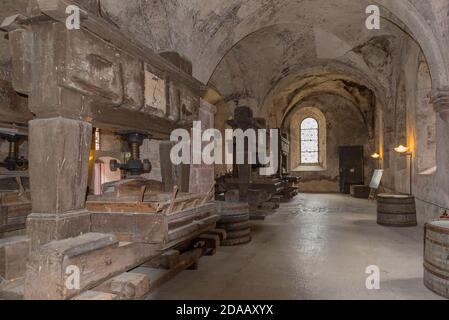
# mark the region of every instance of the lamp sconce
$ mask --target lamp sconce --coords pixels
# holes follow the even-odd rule
[[[380,154],[379,154],[376,152],[372,154],[371,157],[372,159],[379,160],[380,158]]]
[[[413,155],[411,154],[413,153],[409,152],[410,148],[402,145],[399,146],[394,149],[397,153],[398,153],[402,155]]]

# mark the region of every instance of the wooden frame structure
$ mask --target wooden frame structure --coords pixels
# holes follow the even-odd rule
[[[38,0],[28,16],[17,15],[6,18],[0,28],[7,32],[12,58],[11,85],[6,87],[16,109],[11,112],[0,106],[0,115],[5,114],[3,121],[10,123],[29,123],[29,173],[31,181],[31,198],[32,211],[27,220],[27,244],[31,252],[26,269],[24,295],[25,299],[70,299],[85,291],[96,287],[108,279],[161,255],[166,250],[194,238],[215,227],[218,218],[207,194],[198,199],[175,199],[154,210],[150,210],[151,205],[143,202],[133,206],[132,212],[108,208],[106,204],[91,203],[90,210],[99,210],[93,213],[86,208],[86,197],[89,155],[94,127],[116,130],[123,129],[149,133],[153,139],[166,140],[174,129],[191,127],[193,121],[197,119],[203,85],[188,73],[188,65],[181,68],[128,37],[100,15],[97,8],[80,8],[82,27],[78,30],[68,30],[65,23],[67,18],[66,9],[69,5],[79,5],[75,0]],[[153,105],[148,98],[149,82],[155,78],[163,80],[164,103]],[[65,286],[66,268],[76,264],[82,271],[80,289],[70,289]],[[165,54],[167,59],[176,59],[177,55]]]

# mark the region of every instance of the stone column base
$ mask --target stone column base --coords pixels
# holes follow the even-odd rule
[[[31,241],[31,248],[32,250],[40,246],[52,241],[75,237],[90,232],[91,223],[90,214],[87,210],[82,210],[60,214],[33,213],[28,216],[27,221],[27,233]]]

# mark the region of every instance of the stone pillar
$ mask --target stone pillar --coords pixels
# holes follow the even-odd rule
[[[449,124],[449,87],[444,87],[446,88],[436,89],[434,93],[432,100],[435,110],[440,116],[443,120]]]
[[[92,127],[90,123],[60,117],[45,119],[37,119],[29,122],[29,167],[32,201],[32,212],[27,221],[27,232],[31,239],[31,247],[35,248],[48,242],[77,236],[90,231],[90,216],[85,206],[87,186],[89,153],[92,135]]]

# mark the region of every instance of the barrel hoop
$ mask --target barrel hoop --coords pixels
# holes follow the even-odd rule
[[[426,260],[425,259],[424,266],[425,270],[437,277],[447,281],[449,281],[449,276],[444,274],[439,273],[433,269],[441,270],[437,267],[435,265],[431,263]]]
[[[416,215],[416,212],[404,212],[398,213],[394,212],[394,213],[391,212],[377,211],[377,213],[389,215]]]
[[[252,241],[252,239],[251,235],[244,237],[235,239],[225,240],[220,244],[223,246],[234,246],[246,244]]]
[[[426,226],[426,229],[439,233],[443,233],[444,234],[449,235],[449,228],[445,228],[437,226],[431,225],[433,224],[426,223],[425,228]]]
[[[234,216],[221,216],[220,221],[219,219],[218,224],[235,223],[241,222],[248,221],[250,220],[250,216],[247,212],[247,214],[238,215]]]
[[[399,228],[404,227],[404,228],[409,227],[416,227],[417,225],[418,224],[414,222],[399,224],[390,223],[376,222],[380,225],[387,227],[395,227]]]
[[[449,248],[449,244],[445,243],[440,243],[442,242],[431,239],[428,237],[426,237],[426,242],[429,242],[440,246],[444,248]]]

